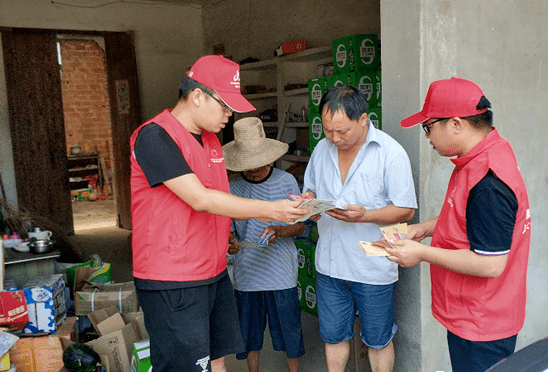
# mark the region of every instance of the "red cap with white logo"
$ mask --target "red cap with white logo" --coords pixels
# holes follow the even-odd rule
[[[198,82],[215,91],[226,105],[236,112],[242,113],[257,110],[252,104],[243,97],[240,90],[240,69],[238,64],[219,55],[207,55],[198,59],[187,74],[188,77]]]
[[[422,111],[404,119],[400,123],[402,127],[410,127],[421,123],[430,118],[440,118],[465,117],[474,116],[486,112],[488,109],[477,109],[478,104],[482,96],[485,96],[479,86],[471,81],[461,78],[453,77],[451,78],[432,82],[426,96]]]

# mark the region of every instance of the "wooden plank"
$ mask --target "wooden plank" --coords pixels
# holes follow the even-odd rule
[[[112,194],[111,182],[110,177],[108,173],[108,171],[106,167],[106,163],[104,157],[100,157],[100,163],[101,171],[103,179],[103,185],[107,186],[109,196],[110,195]]]
[[[2,32],[2,43],[4,58],[11,138],[12,143],[18,204],[19,210],[27,210],[33,220],[51,221],[60,232],[73,233],[72,208],[67,164],[65,132],[60,77],[55,34],[49,32],[20,29],[14,29],[10,32]]]
[[[112,33],[104,36],[106,59],[108,70],[108,82],[111,113],[112,133],[114,162],[113,167],[115,174],[113,186],[116,192],[118,212],[118,226],[127,229],[131,229],[131,189],[130,184],[131,172],[130,151],[129,139],[136,128],[142,124],[141,115],[134,42],[134,35],[132,31],[123,33]]]

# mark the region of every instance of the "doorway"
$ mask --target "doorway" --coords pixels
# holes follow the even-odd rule
[[[108,92],[108,80],[106,68],[104,38],[100,36],[57,34],[58,59],[60,71],[66,143],[67,143],[68,166],[74,228],[76,234],[79,230],[117,226],[116,197],[112,181],[114,159],[113,158],[111,116]]]
[[[110,112],[113,171],[112,183],[113,192],[116,196],[116,218],[118,227],[131,230],[130,193],[130,156],[129,139],[134,130],[141,124],[140,104],[133,32],[105,32],[7,28],[1,28],[2,45],[5,71],[16,191],[18,208],[29,212],[31,222],[43,221],[42,226],[58,232],[60,237],[74,234],[68,158],[67,153],[69,149],[66,140],[57,44],[59,34],[76,34],[103,38],[108,91],[108,105]]]

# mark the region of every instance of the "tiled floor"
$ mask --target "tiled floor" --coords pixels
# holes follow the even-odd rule
[[[75,235],[70,238],[79,248],[83,257],[88,257],[94,254],[99,254],[103,261],[111,263],[112,279],[117,282],[133,281],[131,259],[130,231],[116,228],[116,207],[113,198],[111,198],[105,201],[85,202],[73,202],[73,211],[75,226]],[[325,360],[324,345],[319,336],[318,319],[310,314],[302,312],[303,331],[306,354],[300,358],[300,372],[322,372],[327,371]],[[265,333],[265,343],[260,358],[260,372],[282,372],[287,370],[284,353],[273,351],[270,336],[267,329]],[[237,361],[234,355],[229,355],[226,363],[228,372],[247,372],[247,361]]]

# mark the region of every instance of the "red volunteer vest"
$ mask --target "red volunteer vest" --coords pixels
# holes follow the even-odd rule
[[[456,273],[431,264],[432,300],[432,311],[435,318],[451,332],[462,338],[472,341],[492,341],[516,335],[522,328],[525,316],[526,294],[526,276],[531,233],[531,219],[527,191],[513,151],[509,143],[494,129],[485,139],[476,146],[464,157],[451,159],[456,166],[450,180],[445,201],[432,237],[432,246],[450,249],[471,249],[466,232],[466,209],[469,192],[486,174],[490,168],[497,177],[512,189],[519,204],[510,252],[504,273],[496,278],[482,278]]]
[[[205,187],[229,193],[229,185],[221,145],[216,135],[212,132],[202,131],[203,148],[193,136],[169,111],[165,110],[157,116],[139,127],[133,134],[130,140],[131,152],[131,204],[133,231],[132,236],[133,258],[133,276],[142,279],[166,281],[193,281],[211,279],[226,269],[226,257],[230,228],[230,218],[195,211],[164,185],[151,188],[141,168],[133,155],[136,137],[139,131],[143,126],[153,122],[164,128],[178,146],[191,169]]]

